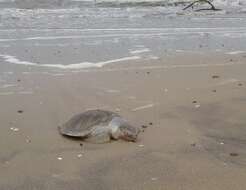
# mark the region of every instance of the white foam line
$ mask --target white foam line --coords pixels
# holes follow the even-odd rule
[[[150,108],[154,106],[154,104],[150,104],[142,106],[132,109],[132,111],[137,111],[145,109]]]
[[[161,36],[174,35],[195,34],[199,34],[203,35],[205,33],[203,32],[210,34],[218,34],[225,35],[225,32],[230,33],[242,33],[246,31],[219,31],[215,30],[217,31],[184,31],[176,33],[172,31],[168,32],[154,33],[133,33],[125,34],[127,33],[115,34],[108,34],[84,35],[78,35],[58,36],[40,36],[24,38],[3,39],[0,39],[0,42],[15,41],[20,41],[39,40],[49,40],[66,39],[70,39],[89,38],[111,38],[116,37],[120,38],[121,37],[139,37],[137,38],[144,37],[153,37],[157,36],[157,37]]]
[[[150,52],[150,49],[146,48],[143,49],[135,50],[130,51],[131,54],[138,54],[148,52]]]
[[[160,58],[157,56],[151,55],[146,58],[149,59],[156,60]]]
[[[246,53],[246,51],[232,51],[230,52],[225,53],[227,54],[232,55],[243,54],[241,53]]]
[[[50,67],[64,69],[79,69],[86,68],[95,67],[99,68],[107,64],[112,63],[124,61],[141,59],[141,57],[137,56],[127,57],[101,62],[93,63],[89,62],[85,62],[76,64],[65,65],[57,64],[59,65],[51,64],[40,64],[23,61],[21,61],[13,56],[0,54],[0,58],[1,57],[7,62],[16,64],[27,65],[43,67]],[[218,63],[216,64],[199,64],[179,65],[175,65],[157,66],[153,66],[133,67],[122,68],[110,69],[106,69],[98,71],[98,70],[93,72],[109,72],[113,71],[130,70],[137,70],[158,69],[164,69],[185,68],[190,68],[211,67],[226,66],[241,65],[245,63]],[[92,71],[94,70],[83,70],[86,72]]]
[[[17,93],[25,95],[29,94],[33,94],[33,91],[21,91]]]
[[[200,51],[188,50],[175,50],[175,52],[180,53],[197,53],[202,54],[204,53]]]
[[[94,70],[83,70],[86,72],[106,72],[121,71],[138,70],[145,70],[162,69],[168,69],[185,68],[195,68],[212,67],[230,66],[237,65],[242,65],[245,63],[223,63],[219,64],[219,63],[217,64],[198,64],[180,65],[175,65],[157,66],[150,66],[136,67],[118,68],[112,69]]]
[[[171,33],[150,33],[148,34],[144,33],[124,34],[106,34],[100,35],[102,34],[96,35],[77,35],[59,36],[40,36],[24,38],[6,39],[0,39],[0,42],[15,41],[23,41],[40,40],[49,40],[66,39],[70,39],[93,38],[110,38],[119,37],[117,38],[124,37],[139,37],[137,38],[144,37],[150,37],[167,35],[174,34],[173,32]],[[197,32],[186,32],[184,33],[190,34],[192,33],[197,34]],[[184,34],[183,32],[182,34]]]
[[[60,31],[76,31],[85,32],[90,31],[88,32],[95,31],[163,31],[174,30],[178,31],[183,30],[229,30],[246,30],[246,27],[216,27],[212,28],[204,27],[198,27],[194,28],[188,27],[187,28],[183,27],[179,27],[175,28],[105,28],[107,29],[100,28],[96,28],[94,29],[90,28],[86,29],[74,28],[65,28],[59,29],[61,28],[40,29],[18,29],[18,31],[55,31],[53,30]],[[16,29],[1,29],[0,31],[2,32],[7,31],[9,32],[10,31],[16,32]],[[225,19],[224,17],[223,19]]]
[[[4,72],[4,74],[10,75],[14,74],[14,73],[10,71],[8,72]]]
[[[66,65],[56,64],[58,65],[52,64],[41,64],[43,65],[36,64],[36,66],[51,67],[63,69],[77,69],[90,68],[95,67],[99,68],[102,67],[107,64],[126,61],[132,60],[136,60],[142,58],[138,56],[133,56],[131,57],[127,57],[116,59],[100,62],[95,63],[91,62],[85,62],[72,64]]]
[[[26,75],[31,74],[31,72],[22,72],[22,74]]]
[[[59,73],[55,74],[50,74],[53,76],[62,76],[66,75],[62,73]]]
[[[15,93],[13,92],[0,92],[0,96],[2,96],[13,95]]]
[[[94,67],[99,68],[107,64],[126,61],[132,60],[136,60],[142,58],[138,56],[125,57],[111,60],[99,62],[94,63],[92,62],[86,62],[71,64],[67,65],[57,64],[39,64],[31,62],[26,61],[22,61],[16,58],[15,56],[7,55],[0,54],[0,58],[1,57],[7,62],[20,65],[36,66],[43,67],[50,67],[62,69],[78,69],[89,68]]]
[[[7,88],[12,87],[16,87],[18,85],[12,84],[4,84],[4,85],[0,87],[1,88]]]

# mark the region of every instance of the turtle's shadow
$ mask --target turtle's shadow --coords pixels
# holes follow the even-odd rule
[[[74,137],[66,135],[61,134],[62,137],[68,139],[75,141],[78,141],[85,142],[84,139],[85,141],[86,137],[82,138],[84,137]]]

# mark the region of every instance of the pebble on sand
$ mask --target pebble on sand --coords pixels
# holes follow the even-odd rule
[[[80,158],[82,157],[82,154],[78,154],[77,157]]]
[[[16,111],[19,113],[23,113],[25,111],[21,110]]]
[[[145,125],[140,126],[143,128],[147,128],[149,126]]]
[[[62,160],[64,158],[61,157],[57,157],[58,160]]]

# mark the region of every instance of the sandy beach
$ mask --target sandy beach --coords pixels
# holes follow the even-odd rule
[[[246,183],[246,122],[245,118],[246,106],[246,95],[245,54],[230,55],[220,54],[179,54],[161,59],[149,61],[129,61],[123,64],[109,64],[101,68],[78,70],[69,70],[45,68],[1,63],[0,110],[0,190],[76,190],[80,189],[109,190],[143,190],[167,190],[220,190],[244,190]],[[136,143],[117,141],[106,144],[92,144],[65,138],[59,135],[57,127],[75,114],[94,108],[100,108],[118,112],[136,126],[144,125],[148,126],[140,136]]]

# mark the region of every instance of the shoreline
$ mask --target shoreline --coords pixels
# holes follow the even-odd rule
[[[177,50],[176,52],[162,57],[151,57],[144,58],[143,54],[134,54],[131,56],[104,61],[94,62],[86,62],[66,64],[43,64],[31,62],[24,60],[20,60],[15,56],[4,54],[0,54],[0,60],[2,57],[2,64],[8,67],[8,64],[19,66],[26,70],[26,68],[31,69],[38,70],[43,68],[48,71],[53,70],[69,72],[98,72],[107,71],[128,70],[132,70],[163,69],[183,68],[188,67],[207,67],[228,66],[238,64],[244,64],[240,61],[245,58],[246,51],[241,51],[217,52],[213,53],[209,52],[197,52],[181,51]],[[191,57],[191,62],[193,57],[196,60],[209,58],[210,54],[218,59],[225,58],[229,59],[223,63],[208,63],[204,62],[189,64],[171,64],[167,62],[176,62],[176,60],[181,60],[184,56],[184,58]],[[232,59],[238,59],[235,63]],[[162,62],[166,62],[163,65]]]

